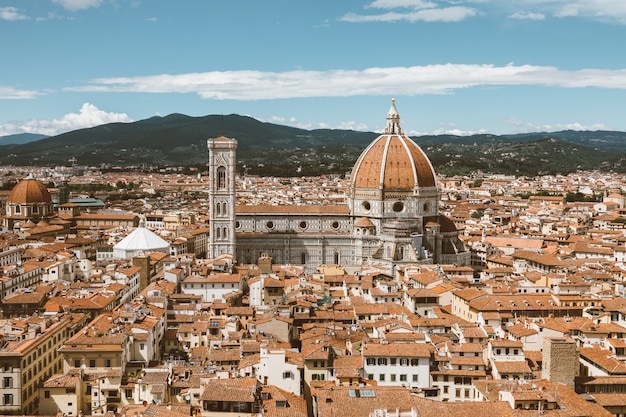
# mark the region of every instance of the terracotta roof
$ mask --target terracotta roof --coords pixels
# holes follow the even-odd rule
[[[50,194],[44,184],[37,180],[33,179],[24,179],[17,184],[12,190],[7,199],[7,204],[44,203],[53,203]]]
[[[363,357],[372,357],[370,356],[381,357],[430,357],[431,351],[431,345],[424,343],[387,343],[389,344],[381,343],[367,343],[363,345]]]
[[[203,394],[202,399],[208,401],[241,402],[246,402],[251,403],[255,401],[256,383],[255,378],[234,378],[232,379],[210,379],[205,383],[206,387]]]

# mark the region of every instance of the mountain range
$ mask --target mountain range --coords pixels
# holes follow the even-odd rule
[[[342,174],[349,171],[361,152],[378,134],[374,132],[330,129],[307,130],[259,121],[253,118],[234,114],[193,117],[180,114],[173,114],[163,117],[155,117],[131,123],[113,123],[73,131],[50,137],[39,135],[16,135],[0,138],[0,165],[70,166],[70,159],[80,165],[114,168],[142,167],[151,168],[170,166],[202,167],[206,164],[207,156],[206,139],[223,135],[238,140],[237,152],[239,168],[250,174],[288,176],[299,175]],[[478,171],[518,175],[563,174],[578,170],[608,170],[626,172],[626,132],[614,131],[568,131],[506,135],[483,134],[468,136],[439,135],[413,137],[430,159],[436,171],[450,175],[467,174]]]

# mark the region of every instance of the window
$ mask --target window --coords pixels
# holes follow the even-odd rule
[[[50,392],[49,390],[45,390],[44,393],[44,398],[49,399],[50,397]]]
[[[74,366],[75,368],[79,368],[81,365],[81,361],[77,359],[75,359],[74,362]]]
[[[379,381],[385,381],[385,374],[379,374]]]
[[[110,359],[106,359],[104,360],[105,366],[106,368],[110,368],[111,366],[111,361]]]
[[[410,362],[411,366],[418,366],[419,364],[419,359],[411,359]]]
[[[375,365],[376,363],[376,359],[374,358],[367,358],[366,361],[367,365]]]
[[[95,368],[96,366],[96,360],[94,359],[90,359],[89,362],[89,367],[91,368]]]
[[[377,363],[379,365],[387,365],[387,358],[378,358]]]
[[[222,189],[226,188],[226,171],[225,167],[221,166],[217,169],[217,187],[218,189]]]
[[[3,397],[3,404],[6,405],[13,405],[13,394],[4,394]]]
[[[402,382],[406,382],[407,380],[407,375],[405,374],[401,374],[400,377],[400,381]]]
[[[293,379],[294,377],[293,373],[290,371],[285,371],[287,372],[283,372],[283,379]]]
[[[450,387],[446,385],[444,386],[443,387],[443,392],[444,394],[448,394],[449,388]]]
[[[3,388],[13,388],[13,378],[11,377],[4,377],[3,380]]]
[[[140,349],[142,352],[145,348],[145,344],[144,343],[140,343]]]
[[[401,358],[400,361],[400,365],[403,366],[408,366],[409,364],[409,360],[406,358]]]
[[[390,358],[390,365],[396,365],[397,363],[397,358]]]

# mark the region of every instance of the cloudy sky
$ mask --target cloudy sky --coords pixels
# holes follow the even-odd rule
[[[495,134],[569,129],[586,130],[626,130],[626,0],[325,0],[305,1],[283,0],[0,0],[0,42],[3,58],[0,65],[0,136],[24,132],[54,134],[110,122],[128,122],[177,112],[193,116],[237,113],[268,122],[306,128],[341,128],[378,131],[383,128],[391,98],[395,98],[405,131],[413,135],[446,133],[467,134],[486,132]]]

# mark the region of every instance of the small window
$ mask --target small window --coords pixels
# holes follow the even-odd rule
[[[368,211],[371,209],[371,206],[369,202],[368,201],[364,201],[362,204],[362,206],[363,210],[367,212]]]
[[[274,223],[272,221],[268,221],[266,224],[267,229],[272,230],[274,227]]]
[[[307,227],[308,226],[306,221],[302,221],[299,223],[299,227],[302,229],[306,229]]]
[[[336,230],[340,228],[340,225],[338,221],[334,221],[331,225],[332,229],[335,229]]]
[[[395,202],[392,208],[394,212],[402,212],[404,209],[404,204],[401,202]]]

